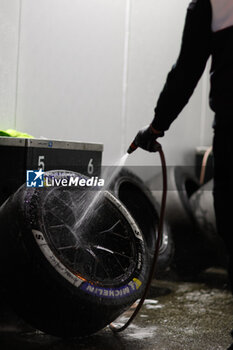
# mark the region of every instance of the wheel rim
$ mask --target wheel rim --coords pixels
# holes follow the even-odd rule
[[[41,211],[41,222],[44,234],[51,249],[59,260],[71,271],[79,277],[90,282],[109,286],[124,282],[133,272],[136,268],[136,257],[137,251],[135,238],[129,223],[109,199],[105,196],[91,209],[91,213],[85,218],[85,222],[80,222],[80,219],[85,212],[87,204],[83,206],[83,203],[90,203],[94,195],[93,191],[66,190],[57,188],[49,191],[44,200]]]

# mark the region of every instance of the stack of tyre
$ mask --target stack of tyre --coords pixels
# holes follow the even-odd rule
[[[163,237],[161,242],[156,271],[157,276],[164,275],[164,272],[171,269],[181,277],[189,279],[197,276],[197,274],[207,268],[213,266],[225,266],[226,262],[226,256],[223,243],[216,230],[215,219],[213,204],[212,187],[213,183],[211,177],[212,171],[210,165],[205,174],[203,185],[200,184],[199,174],[200,170],[196,167],[184,166],[169,166],[167,169],[167,179],[168,185],[165,220],[163,232]],[[130,169],[122,169],[116,176],[111,183],[111,191],[126,207],[133,217],[141,230],[145,239],[149,255],[152,256],[154,250],[160,212],[160,206],[162,195],[162,172],[156,175],[152,174],[152,178],[145,183]]]
[[[207,152],[200,159],[196,158],[196,166],[171,166],[167,167],[167,195],[165,221],[163,232],[163,238],[161,242],[156,271],[157,275],[170,269],[181,277],[189,279],[197,276],[201,271],[213,266],[226,266],[226,251],[222,240],[217,233],[215,220],[212,191],[213,187],[212,173],[213,174],[210,148],[207,148],[208,155],[206,167],[197,163],[204,164],[203,160]],[[111,189],[117,198],[125,205],[136,221],[142,232],[145,238],[149,254],[152,255],[154,249],[160,211],[160,206],[162,195],[162,172],[155,174],[145,183],[132,171],[128,169],[123,169],[118,173],[116,177],[112,182]],[[200,180],[200,174],[204,175],[201,184]]]
[[[213,199],[213,180],[211,179],[200,187],[198,191],[193,194],[190,199],[190,204],[193,215],[195,219],[196,228],[200,234],[207,253],[209,265],[217,266],[226,268],[228,263],[227,262],[227,255],[223,240],[217,232],[215,217]]]
[[[166,213],[165,217],[168,224],[169,224],[175,248],[173,263],[173,271],[177,272],[181,277],[190,279],[197,276],[198,273],[209,267],[216,266],[226,267],[226,251],[221,237],[217,234],[214,211],[212,189],[213,191],[213,180],[209,175],[203,178],[203,184],[200,184],[200,180],[197,176],[197,168],[191,167],[176,166],[174,167],[168,167],[168,187]],[[161,200],[162,173],[152,178],[147,182],[153,196],[157,201]]]
[[[168,184],[166,212],[165,218],[169,225],[171,230],[175,248],[173,263],[174,270],[183,277],[192,275],[204,268],[206,263],[204,258],[205,252],[195,225],[195,221],[190,204],[190,197],[199,189],[199,183],[189,167],[172,166],[167,168],[167,178]],[[161,173],[149,180],[147,184],[152,191],[152,195],[159,201],[161,197],[162,175]]]

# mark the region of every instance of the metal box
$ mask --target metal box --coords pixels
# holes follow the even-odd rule
[[[77,172],[89,176],[100,176],[103,146],[104,145],[100,144],[56,140],[38,139],[13,138],[9,137],[0,137],[0,157],[1,161],[0,180],[0,205],[26,181],[26,170],[36,170],[40,168],[46,171],[51,170],[68,170]]]

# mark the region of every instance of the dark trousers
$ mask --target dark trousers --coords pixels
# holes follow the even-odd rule
[[[229,255],[229,276],[233,288],[233,174],[232,170],[233,148],[233,137],[232,128],[222,127],[215,127],[214,132],[213,146],[214,166],[214,190],[213,188],[214,201],[217,229],[224,241]]]

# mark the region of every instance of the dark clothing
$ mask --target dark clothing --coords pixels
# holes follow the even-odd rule
[[[170,72],[167,77],[166,83],[159,97],[155,111],[155,116],[152,122],[152,126],[159,131],[163,131],[167,130],[186,104],[191,96],[205,68],[208,58],[212,55],[212,61],[210,73],[211,88],[210,95],[210,106],[215,113],[215,118],[214,127],[215,133],[213,145],[214,163],[214,202],[218,232],[223,238],[229,253],[231,265],[229,271],[230,276],[233,283],[233,237],[231,217],[231,211],[232,205],[229,204],[233,197],[231,166],[231,162],[233,150],[232,127],[233,123],[233,0],[193,0],[188,7],[180,53],[177,61]]]
[[[212,44],[211,46],[212,62],[210,74],[211,74],[211,83],[210,102],[210,106],[215,113],[216,111],[216,123],[225,126],[233,124],[233,26],[227,28],[217,32],[212,35]]]
[[[232,131],[228,128],[224,128],[216,127],[214,133],[213,145],[214,163],[214,189],[213,189],[216,218],[217,228],[219,233],[223,238],[226,243],[228,251],[233,255],[233,232],[231,220],[232,212],[232,194],[233,196],[231,162],[232,156],[233,144]],[[227,218],[223,221],[222,218]]]
[[[180,53],[176,63],[168,75],[166,83],[159,97],[155,111],[155,117],[151,125],[158,130],[164,131],[168,129],[170,125],[182,110],[189,100],[205,68],[208,58],[212,55],[212,62],[210,74],[211,78],[210,106],[217,116],[215,122],[224,125],[233,124],[233,117],[232,113],[233,109],[233,19],[232,26],[213,32],[214,11],[210,0],[197,0],[191,2],[188,8],[184,28]],[[221,17],[216,26],[221,27]],[[226,25],[232,22],[228,21]]]
[[[233,214],[232,211],[232,202],[233,194],[231,162],[232,157],[233,145],[232,131],[231,128],[224,128],[217,126],[215,128],[213,143],[214,167],[214,189],[213,189],[215,213],[216,218],[217,230],[220,235],[223,239],[225,243],[229,258],[228,265],[229,278],[232,292],[233,294],[233,235],[232,222],[231,218]]]

